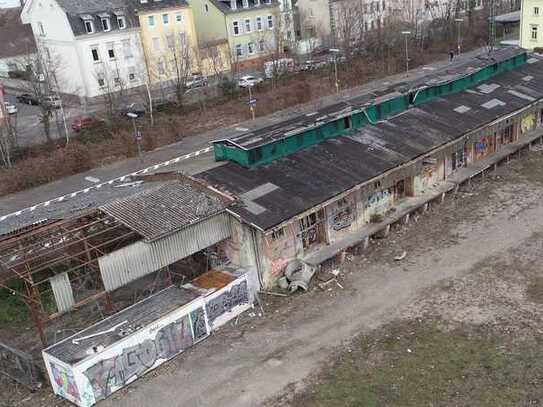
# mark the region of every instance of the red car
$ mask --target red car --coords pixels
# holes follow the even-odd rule
[[[91,116],[81,117],[77,118],[73,121],[72,126],[73,131],[77,133],[85,129],[89,129],[98,127],[104,124],[103,120],[99,118]]]

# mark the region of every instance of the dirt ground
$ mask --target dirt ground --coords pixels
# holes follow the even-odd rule
[[[408,225],[396,227],[388,238],[376,241],[362,254],[348,256],[347,262],[340,267],[339,285],[331,284],[323,290],[317,287],[306,293],[286,298],[263,296],[263,309],[256,308],[208,339],[99,404],[103,406],[293,406],[535,406],[543,404],[543,364],[538,357],[542,350],[543,276],[540,259],[543,240],[543,152],[533,152],[500,168],[495,175],[461,190]],[[68,406],[65,402],[51,394],[49,388],[31,393],[0,378],[1,406]],[[400,262],[393,259],[406,250],[408,256]]]

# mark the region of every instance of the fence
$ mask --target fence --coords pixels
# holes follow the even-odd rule
[[[42,385],[43,381],[43,375],[31,356],[25,353],[10,347],[0,342],[0,374],[5,375],[23,385],[33,390],[39,389]]]

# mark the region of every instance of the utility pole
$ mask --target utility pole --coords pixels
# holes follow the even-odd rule
[[[329,51],[333,53],[334,57],[333,61],[334,61],[335,84],[336,92],[337,93],[339,93],[339,82],[338,77],[337,62],[337,58],[340,52],[340,49],[335,48],[331,48]]]
[[[464,21],[463,18],[456,18],[455,20],[457,23],[457,54],[460,55],[461,53],[461,46],[462,40],[461,33],[461,29],[463,21]]]
[[[139,159],[143,162],[142,152],[141,145],[141,137],[142,139],[141,133],[137,130],[136,121],[138,117],[137,113],[129,112],[128,111],[127,116],[132,120],[134,133],[134,138],[137,144],[138,153]]]
[[[496,41],[496,20],[495,22],[496,14],[496,7],[495,0],[489,0],[489,50],[491,53],[494,49]]]
[[[408,42],[408,36],[411,35],[411,31],[402,31],[401,34],[404,35],[405,41],[405,48],[406,66],[406,76],[410,75],[409,74],[409,61]]]
[[[249,84],[248,88],[249,98],[249,106],[252,117],[252,120],[255,120],[255,108],[252,96],[252,92],[251,89],[253,85]]]

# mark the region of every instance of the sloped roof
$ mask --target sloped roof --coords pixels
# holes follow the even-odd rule
[[[99,208],[104,212],[118,220],[150,241],[160,238],[219,213],[225,209],[226,203],[217,195],[207,190],[203,187],[197,187],[190,183],[178,181],[170,181],[152,189],[121,199],[111,202]]]
[[[90,15],[93,19],[95,33],[104,32],[100,23],[99,14],[106,13],[112,17],[110,21],[111,31],[119,30],[116,19],[114,15],[121,12],[125,18],[126,28],[138,27],[139,23],[134,11],[131,0],[56,0],[59,5],[66,13],[73,32],[75,36],[87,35],[83,20],[81,17],[85,15]]]
[[[20,55],[24,55],[36,52],[36,47],[32,31],[30,25],[23,25],[20,19],[20,16],[22,9],[19,7],[12,8],[0,9],[0,59],[2,58],[15,57]]]
[[[543,60],[532,58],[526,64],[506,73],[501,74],[478,86],[459,93],[435,99],[377,124],[359,129],[352,135],[328,140],[258,168],[248,169],[232,162],[195,175],[216,188],[238,196],[245,205],[232,206],[230,210],[263,230],[268,230],[358,185],[371,180],[389,170],[409,162],[443,145],[543,98]]]

